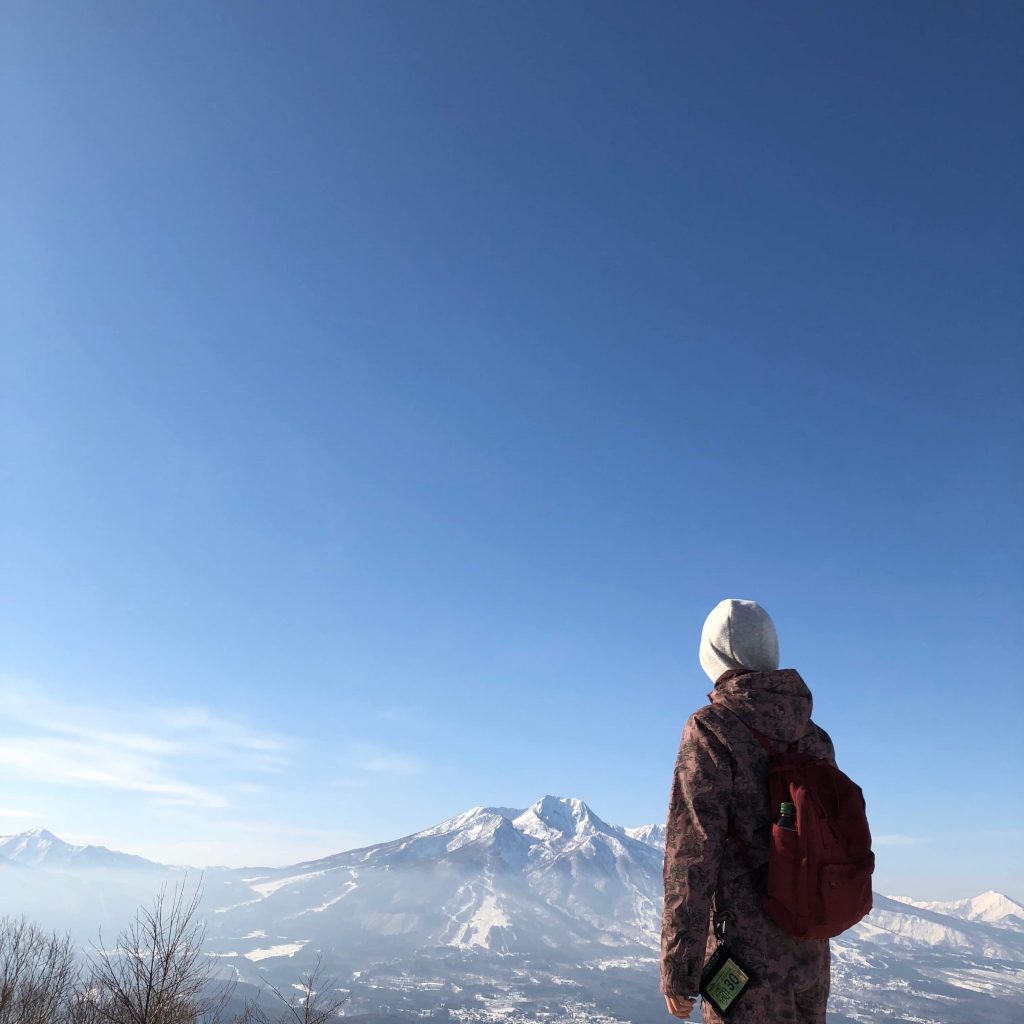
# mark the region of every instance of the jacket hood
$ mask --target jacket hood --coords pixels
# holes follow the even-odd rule
[[[713,690],[708,695],[712,703],[722,705],[740,717],[749,725],[772,739],[787,743],[800,739],[808,731],[813,704],[812,693],[796,669],[778,669],[771,671],[751,671],[737,669],[726,672],[716,680]]]

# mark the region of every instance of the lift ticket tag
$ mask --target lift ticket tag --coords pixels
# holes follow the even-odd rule
[[[715,951],[705,966],[701,979],[700,994],[721,1016],[727,1016],[734,1007],[751,982],[752,978],[749,971],[741,965],[725,946],[721,945]]]

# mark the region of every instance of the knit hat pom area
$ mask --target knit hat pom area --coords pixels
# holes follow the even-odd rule
[[[743,599],[724,599],[716,605],[706,619],[701,634],[699,656],[700,664],[713,683],[726,671],[740,668],[755,671],[772,671],[779,667],[779,653],[778,640],[774,624],[766,610],[755,601]]]

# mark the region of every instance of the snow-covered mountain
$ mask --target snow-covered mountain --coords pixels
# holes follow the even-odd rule
[[[545,795],[526,808],[477,806],[406,837],[282,868],[208,869],[203,876],[207,945],[223,971],[246,981],[292,982],[322,949],[332,970],[353,993],[349,1013],[403,1008],[431,1016],[517,1023],[549,1012],[552,1022],[578,1016],[639,1022],[664,1020],[657,976],[665,827],[648,825],[626,828],[603,821],[583,800]],[[877,896],[870,916],[834,941],[830,1022],[904,1020],[932,1024],[1004,1024],[1024,1020],[1024,908],[1000,893],[988,894],[941,905]],[[180,870],[143,862],[155,870],[122,872],[123,891],[98,888],[91,859],[68,854],[53,835],[37,831],[0,840],[0,878],[0,901],[9,908],[15,901],[48,927],[67,927],[70,907],[84,920],[89,912],[119,907],[140,896],[139,879],[180,878]],[[38,913],[29,905],[43,894]]]
[[[632,828],[624,828],[623,831],[628,835],[641,841],[664,848],[665,840],[665,825],[659,824],[648,824]]]
[[[358,944],[380,956],[403,956],[425,947],[481,950],[504,954],[543,956],[555,948],[581,959],[612,949],[634,955],[649,955],[651,935],[660,925],[661,850],[603,821],[581,800],[545,796],[523,810],[478,806],[422,831],[399,839],[280,869],[263,869],[238,875],[251,890],[243,900],[228,904],[210,889],[211,936],[271,930],[314,943],[330,941],[349,949]]]
[[[897,901],[922,909],[932,911],[962,920],[983,922],[1002,927],[1024,929],[1024,906],[1001,893],[990,890],[975,897],[948,902],[926,901],[916,901],[908,897],[902,896],[892,897]]]
[[[107,870],[117,872],[164,870],[166,866],[157,864],[137,856],[113,851],[101,846],[75,845],[67,843],[43,828],[34,828],[25,832],[12,835],[0,836],[0,857],[20,865],[53,869]]]

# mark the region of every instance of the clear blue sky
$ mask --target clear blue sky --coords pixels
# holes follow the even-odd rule
[[[803,673],[844,768],[863,785],[878,846],[878,889],[930,899],[997,889],[1024,898],[1022,448],[1024,10],[1017,4],[445,3],[7,3],[2,14],[1,294],[4,335],[0,832],[44,825],[60,834],[172,861],[279,864],[400,836],[479,804],[524,806],[546,793],[580,797],[612,823],[664,822],[680,728],[711,687],[696,661],[701,621],[721,597],[756,598],[777,620],[783,664]]]

